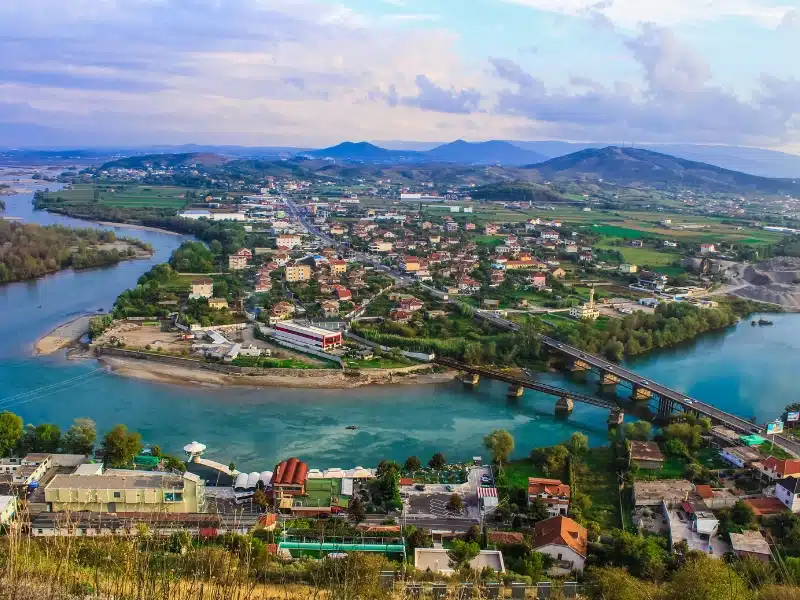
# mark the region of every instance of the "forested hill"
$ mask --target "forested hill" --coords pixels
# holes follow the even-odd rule
[[[179,153],[177,154],[153,154],[138,156],[133,156],[112,161],[103,164],[100,168],[105,169],[117,168],[126,169],[167,168],[196,166],[218,166],[223,164],[228,160],[221,155],[210,153]]]
[[[800,193],[800,184],[787,180],[760,177],[638,148],[625,148],[611,146],[600,149],[587,149],[527,167],[544,180],[561,181],[590,180],[607,182],[625,186],[663,188],[689,188],[711,192],[752,192],[768,194]]]

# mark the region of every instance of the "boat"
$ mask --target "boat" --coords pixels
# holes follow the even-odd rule
[[[759,319],[758,323],[760,326],[769,325],[773,325],[773,322],[769,320],[763,319]]]
[[[357,428],[357,426],[353,425],[349,425],[345,427],[347,428],[345,429],[350,430],[356,430]]]

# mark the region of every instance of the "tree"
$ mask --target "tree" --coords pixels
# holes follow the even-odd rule
[[[731,513],[731,518],[734,523],[744,528],[748,528],[755,523],[755,514],[752,508],[748,504],[740,500],[733,505]]]
[[[540,498],[534,498],[528,505],[526,512],[530,520],[535,523],[546,519],[550,517],[547,506],[544,503]]]
[[[61,435],[60,428],[54,424],[41,424],[37,426],[28,425],[19,443],[20,450],[23,452],[36,452],[53,453],[57,452],[61,444]]]
[[[357,524],[365,520],[367,515],[365,506],[362,500],[358,496],[354,496],[350,501],[348,508],[348,515],[351,520]]]
[[[463,509],[463,500],[461,496],[456,493],[452,493],[446,505],[446,509],[451,512],[456,513],[461,513]]]
[[[593,600],[653,600],[658,597],[657,588],[651,583],[636,578],[623,568],[613,567],[604,567],[600,568],[592,568],[587,571],[587,577],[586,590],[587,596]]]
[[[167,456],[163,458],[165,458],[164,467],[166,471],[177,471],[181,473],[186,473],[186,467],[185,463],[176,457],[172,456]]]
[[[481,528],[477,525],[472,525],[467,530],[464,535],[464,540],[470,542],[475,542],[480,544],[481,538]]]
[[[234,472],[235,470],[235,463],[232,461],[231,460],[228,467],[230,472]]]
[[[87,455],[92,453],[97,436],[96,425],[92,419],[88,418],[76,418],[70,428],[65,434],[63,438],[63,446],[65,451],[69,453]]]
[[[515,444],[513,436],[509,432],[504,429],[495,429],[483,439],[484,446],[491,452],[495,463],[501,466],[503,463],[508,461],[510,456],[514,449]]]
[[[421,548],[432,547],[433,543],[430,534],[425,529],[410,525],[405,528],[406,532],[406,538],[409,548],[412,552],[416,548]]]
[[[643,421],[637,421],[633,423],[626,423],[623,427],[623,431],[625,439],[637,441],[645,441],[649,440],[652,432],[652,426],[649,422]]]
[[[445,466],[446,462],[445,457],[441,452],[436,452],[433,456],[428,463],[430,468],[437,470],[441,469]]]
[[[566,445],[570,453],[573,457],[578,458],[589,451],[589,441],[587,436],[579,432],[574,432],[570,438]]]
[[[415,472],[421,469],[421,462],[417,456],[409,456],[405,462],[404,466],[404,470],[410,473]]]
[[[448,551],[449,563],[452,569],[458,569],[463,566],[469,564],[472,559],[479,555],[480,549],[479,545],[475,542],[469,542],[456,539],[453,543],[452,548]]]
[[[150,451],[151,456],[156,457],[160,457],[164,455],[160,446],[155,444],[151,446]]]
[[[262,510],[265,510],[268,504],[268,498],[266,494],[263,489],[259,489],[254,492],[253,499],[253,503]]]
[[[4,456],[17,445],[23,434],[23,421],[21,417],[9,411],[3,411],[0,415],[0,457]]]
[[[589,521],[586,525],[587,532],[589,541],[596,541],[600,538],[601,529],[600,525],[595,521]]]
[[[137,432],[128,432],[126,425],[118,424],[107,433],[102,442],[102,447],[104,454],[104,461],[106,465],[113,467],[123,467],[131,464],[134,458],[142,449],[141,437]]]
[[[544,471],[548,476],[557,476],[561,477],[566,468],[569,451],[563,444],[550,447],[534,449],[531,453],[531,458],[535,465]]]
[[[680,440],[675,438],[667,441],[664,445],[664,450],[668,455],[682,458],[686,458],[690,456],[689,448]]]
[[[674,576],[671,581],[666,587],[666,592],[663,596],[664,600],[726,600],[745,599],[749,597],[749,592],[740,576],[736,573],[723,561],[709,557],[704,554],[699,554],[685,564]]]

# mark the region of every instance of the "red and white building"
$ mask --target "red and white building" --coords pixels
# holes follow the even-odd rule
[[[342,332],[334,332],[321,328],[306,326],[302,326],[292,321],[277,322],[273,326],[274,334],[274,338],[279,341],[284,341],[293,344],[318,349],[327,350],[342,347]]]
[[[558,480],[539,478],[528,478],[528,499],[530,504],[537,499],[544,503],[547,508],[549,514],[552,516],[567,515],[570,501],[570,486],[565,484]]]
[[[300,245],[302,241],[300,236],[296,234],[281,234],[276,237],[276,244],[278,248],[285,249],[291,249],[295,247]]]

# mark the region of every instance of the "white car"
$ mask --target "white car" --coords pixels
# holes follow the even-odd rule
[[[683,401],[685,403],[689,405],[693,404],[694,402],[694,401],[688,398],[684,398]]]

